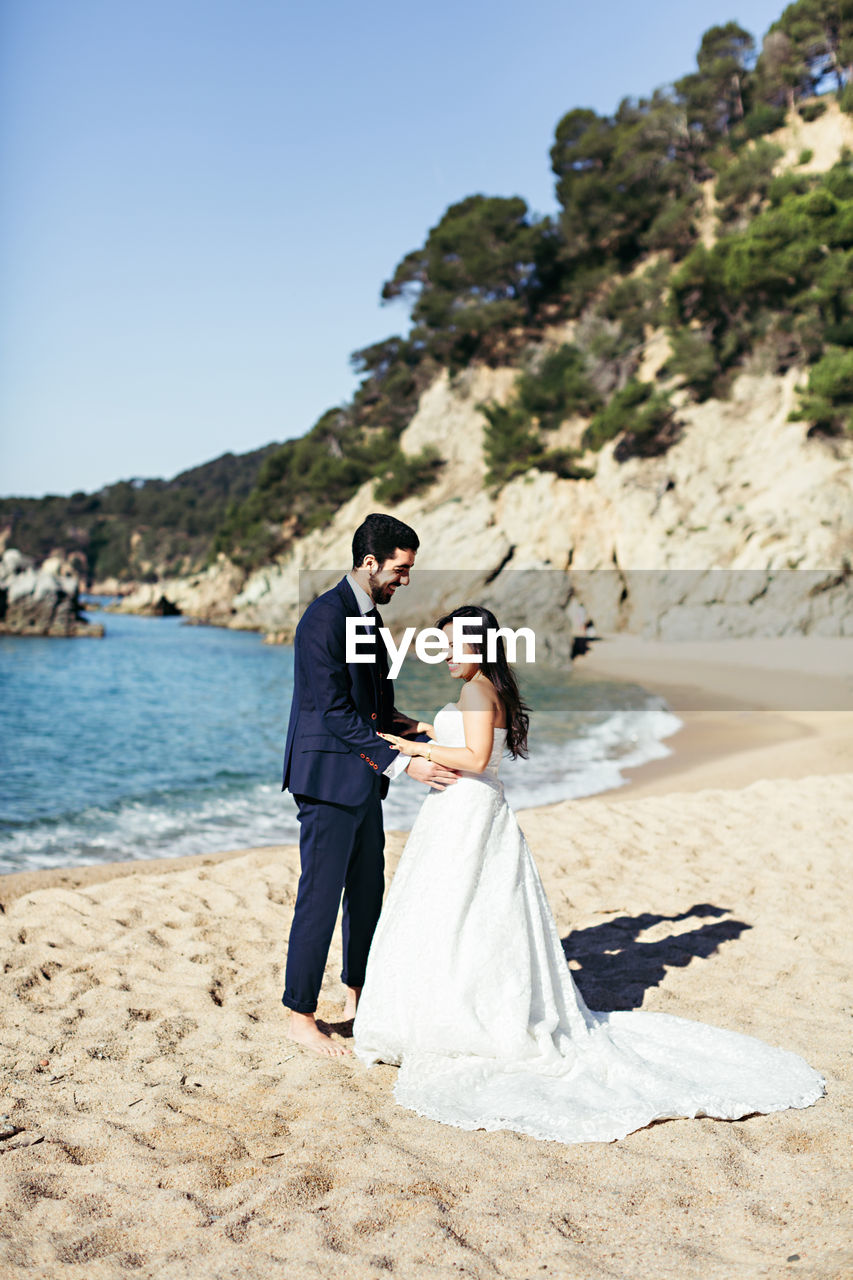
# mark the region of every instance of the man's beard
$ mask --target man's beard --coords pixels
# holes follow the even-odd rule
[[[393,595],[395,583],[390,583],[380,584],[377,576],[371,575],[368,579],[373,600],[375,605],[383,605],[388,603]]]

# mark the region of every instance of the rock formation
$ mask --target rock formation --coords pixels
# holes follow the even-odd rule
[[[59,557],[50,557],[38,568],[33,560],[13,548],[7,548],[0,559],[0,634],[64,637],[105,635],[101,624],[89,624],[83,616],[79,600],[79,579]]]
[[[183,578],[164,578],[153,583],[141,584],[115,604],[109,606],[109,611],[160,616],[179,613],[193,619],[217,625],[238,627],[242,624],[235,614],[234,599],[245,582],[246,574],[221,554],[216,562],[203,571]]]

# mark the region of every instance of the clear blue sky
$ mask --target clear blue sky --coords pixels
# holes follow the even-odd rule
[[[449,203],[475,192],[523,196],[538,213],[554,208],[548,153],[557,119],[575,105],[611,111],[624,94],[640,96],[692,69],[701,33],[734,17],[759,39],[784,6],[783,0],[661,0],[612,0],[606,5],[553,0],[433,0],[429,3],[278,0],[3,0],[0,17],[0,494],[33,495],[87,489],[132,476],[167,476],[228,451],[240,452],[305,432],[324,409],[347,400],[355,386],[348,354],[407,326],[405,309],[379,305],[379,289],[402,255],[419,245]]]

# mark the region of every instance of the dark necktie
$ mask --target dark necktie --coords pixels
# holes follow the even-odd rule
[[[374,637],[375,652],[375,660],[372,665],[372,673],[373,677],[377,710],[381,717],[385,680],[388,670],[387,657],[384,645],[379,634],[379,630],[383,625],[381,616],[374,605],[364,616],[373,620],[372,632]]]

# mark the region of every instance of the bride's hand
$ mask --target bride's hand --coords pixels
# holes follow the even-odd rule
[[[426,733],[431,739],[435,739],[435,730],[433,724],[426,722],[418,722],[416,732],[421,733]]]
[[[411,741],[395,735],[384,733],[379,733],[378,736],[385,740],[393,747],[397,749],[403,754],[414,757],[417,756],[422,756],[426,754],[426,745],[415,741]]]

